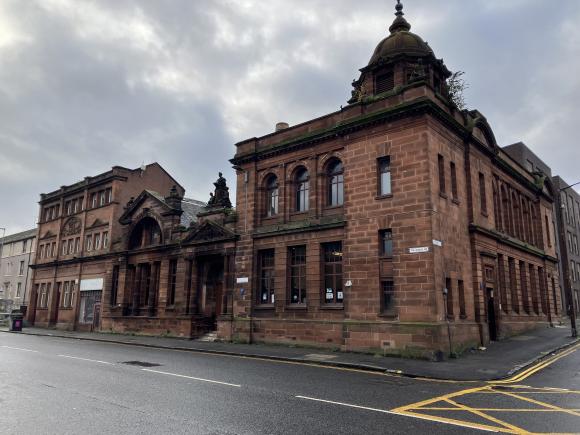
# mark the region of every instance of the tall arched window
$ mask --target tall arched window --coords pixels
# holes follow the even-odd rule
[[[343,166],[341,160],[334,160],[327,166],[327,190],[328,188],[327,203],[330,206],[339,206],[344,204],[344,181]]]
[[[129,249],[137,249],[143,247],[159,244],[161,243],[161,230],[159,225],[156,220],[151,217],[145,217],[136,225],[131,234],[130,238]]]
[[[297,171],[295,179],[295,211],[300,212],[306,212],[309,208],[309,176],[308,171],[304,168],[302,168]]]
[[[266,216],[271,217],[277,215],[279,210],[278,205],[279,195],[277,177],[273,175],[268,177],[266,184],[266,202],[265,200],[266,208]]]

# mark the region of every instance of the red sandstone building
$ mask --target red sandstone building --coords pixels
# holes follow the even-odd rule
[[[273,134],[240,142],[232,162],[237,172],[236,210],[232,208],[225,180],[220,174],[209,202],[190,224],[183,226],[183,191],[175,188],[166,196],[143,190],[128,204],[121,199],[107,221],[116,232],[106,260],[102,304],[102,330],[196,337],[207,330],[216,330],[218,338],[235,341],[292,343],[405,355],[439,356],[553,322],[560,314],[554,235],[551,231],[553,193],[549,181],[527,171],[501,150],[485,117],[477,111],[459,110],[447,90],[448,69],[420,37],[412,33],[399,5],[389,36],[380,42],[355,84],[350,103],[339,111],[292,127],[281,124]],[[42,302],[42,281],[55,287],[54,268],[48,268],[36,278]],[[54,324],[54,308],[36,311],[38,321]],[[84,219],[80,238],[95,221]],[[62,219],[49,234],[68,227]],[[67,275],[76,280],[80,265],[71,261],[77,269]],[[39,246],[48,229],[41,224]],[[67,208],[65,197],[59,193],[60,206]],[[168,193],[169,184],[153,190]],[[83,189],[85,202],[93,190]]]
[[[155,163],[135,170],[115,166],[109,171],[93,177],[87,177],[82,181],[46,194],[41,194],[36,253],[32,291],[28,312],[28,321],[38,326],[52,326],[65,329],[93,329],[99,327],[102,293],[105,280],[111,273],[111,253],[120,249],[121,226],[119,220],[128,201],[146,188],[168,193],[173,185],[182,196],[184,190],[160,165]]]
[[[228,339],[308,344],[409,355],[428,355],[435,351],[447,352],[450,340],[453,352],[551,322],[560,314],[554,236],[548,223],[552,221],[552,192],[548,181],[533,175],[502,152],[485,117],[477,111],[459,110],[451,99],[445,84],[451,73],[421,38],[411,31],[399,5],[389,36],[380,42],[355,85],[350,104],[339,111],[269,135],[240,142],[232,162],[238,171],[237,188],[238,235],[233,315],[219,323],[219,334]]]

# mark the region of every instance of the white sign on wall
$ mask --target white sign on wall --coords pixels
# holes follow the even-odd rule
[[[248,283],[249,281],[248,277],[238,277],[236,280],[237,283],[239,284]]]
[[[409,248],[409,253],[413,254],[416,253],[422,253],[429,252],[429,247],[416,247],[412,248]]]
[[[91,279],[82,279],[80,283],[80,291],[90,291],[101,290],[103,289],[103,285],[104,279],[102,278],[95,278]]]

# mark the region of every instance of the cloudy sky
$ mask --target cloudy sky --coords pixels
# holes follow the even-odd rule
[[[188,196],[205,200],[219,169],[233,182],[233,173],[227,160],[235,154],[234,142],[271,132],[277,120],[294,124],[335,110],[350,97],[350,83],[368,61],[377,43],[387,35],[396,2],[387,0],[0,0],[0,225],[9,233],[35,227],[38,195],[118,165],[134,168],[157,160],[186,187]],[[580,1],[510,0],[405,0],[406,18],[452,70],[463,70],[470,87],[466,94],[468,108],[477,108],[487,116],[501,145],[523,140],[568,182],[580,181],[580,142],[576,133],[580,114]]]

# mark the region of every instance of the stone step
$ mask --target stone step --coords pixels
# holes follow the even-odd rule
[[[218,340],[216,331],[211,331],[213,332],[209,332],[201,336],[197,339],[197,341],[206,342],[214,342]]]

